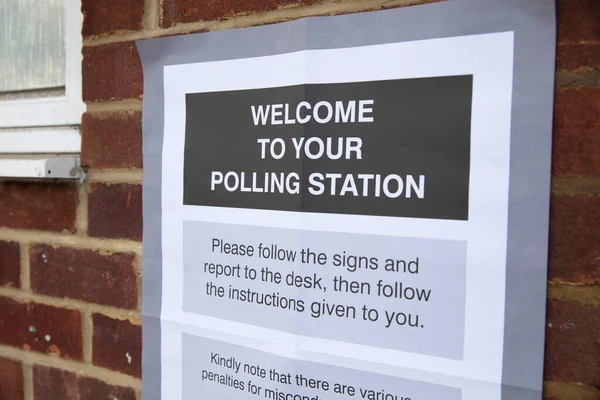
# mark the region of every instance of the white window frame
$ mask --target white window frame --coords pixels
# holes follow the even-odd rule
[[[47,171],[35,172],[28,169],[27,165],[37,165],[40,163],[22,163],[21,158],[35,158],[35,154],[78,155],[81,149],[81,137],[79,129],[82,116],[86,108],[82,98],[82,51],[83,39],[81,34],[83,19],[80,0],[65,0],[65,39],[66,45],[65,92],[63,96],[44,97],[9,100],[0,100],[0,159],[0,178],[14,177],[63,178],[59,175],[47,176]],[[35,161],[41,161],[39,155]],[[64,178],[73,179],[72,175]],[[14,165],[20,166],[17,170]]]

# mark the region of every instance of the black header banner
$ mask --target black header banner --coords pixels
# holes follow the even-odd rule
[[[352,83],[316,84],[249,90],[187,94],[184,166],[184,205],[194,205],[329,213],[468,220],[472,86],[472,75]]]

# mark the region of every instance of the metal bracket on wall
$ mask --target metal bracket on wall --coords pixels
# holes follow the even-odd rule
[[[83,182],[85,173],[80,164],[81,137],[78,126],[64,126],[62,127],[7,128],[0,129],[0,180],[28,180],[61,181],[66,180]]]
[[[59,156],[47,156],[31,158],[0,158],[0,179],[5,180],[29,179],[44,180],[76,180],[82,182],[85,178],[85,173],[80,164],[80,160],[79,156],[72,156],[63,155]]]

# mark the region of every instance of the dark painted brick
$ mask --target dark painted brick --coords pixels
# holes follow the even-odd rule
[[[11,287],[20,287],[20,245],[16,242],[12,242],[0,241],[0,286]]]
[[[33,371],[34,397],[35,400],[127,400],[136,400],[135,389],[113,385],[93,378],[81,376],[68,371],[38,365],[34,365]]]
[[[125,320],[114,319],[100,314],[93,314],[93,364],[141,378],[141,368],[142,334],[141,325],[137,325]]]
[[[21,363],[0,358],[0,398],[3,400],[23,400],[24,396],[24,389],[22,367]]]
[[[558,42],[595,41],[600,41],[600,2],[597,0],[557,0],[557,38]]]
[[[84,46],[83,53],[82,71],[83,75],[83,99],[88,102],[130,98],[141,98],[143,89],[143,78],[141,64],[135,43],[130,41],[93,46]]]
[[[552,165],[553,175],[558,176],[579,176],[600,175],[600,134],[600,117],[600,86],[587,88],[557,90],[555,98],[553,145]]]
[[[84,37],[96,35],[109,34],[119,31],[126,30],[130,31],[142,29],[142,22],[144,11],[144,0],[82,0],[82,11],[84,15],[84,19],[82,33]]]
[[[138,240],[142,240],[142,190],[141,185],[123,184],[92,184],[90,188],[88,210],[88,234],[92,236],[114,238],[120,238]]]
[[[21,302],[0,296],[0,343],[38,352],[52,353],[66,359],[81,360],[83,356],[82,345],[81,318],[78,311],[65,309],[31,302]]]
[[[549,266],[549,279],[567,282],[592,284],[600,282],[600,216],[600,197],[596,196],[576,195],[571,196],[565,195],[551,195],[550,229]]]
[[[142,143],[141,112],[137,111],[115,112],[95,114],[84,113],[82,125],[82,148],[81,161],[83,166],[91,168],[142,168]]]
[[[565,301],[549,300],[548,304],[546,334],[545,380],[581,383],[592,386],[600,386],[600,305],[583,305]]]
[[[31,277],[31,287],[35,292],[56,297],[65,297],[82,300],[88,302],[129,309],[137,309],[138,295],[137,290],[136,255],[131,253],[102,253],[98,251],[86,250],[63,247],[56,248],[46,245],[35,245],[30,249]]]
[[[75,219],[77,203],[77,188],[75,184],[67,183],[44,183],[22,182],[1,182],[0,187],[0,225],[13,228],[59,231],[66,230],[73,232],[75,228]]]

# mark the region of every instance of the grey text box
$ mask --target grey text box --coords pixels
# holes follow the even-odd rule
[[[456,359],[463,358],[466,270],[466,242],[456,241],[300,230],[184,221],[184,282],[183,311],[251,324],[296,334]],[[213,247],[216,242],[250,246],[254,249],[253,256],[222,254],[220,245]],[[266,252],[284,255],[285,260],[269,258]],[[318,263],[319,253],[325,254]]]
[[[302,400],[339,400],[351,398],[373,398],[389,400],[428,400],[433,399],[460,400],[462,396],[461,389],[323,364],[296,360],[245,347],[195,336],[184,334],[182,342],[183,366],[183,399],[240,400],[268,399],[275,400],[287,399]],[[373,397],[369,397],[370,391],[373,391]],[[308,387],[311,383],[318,387]],[[381,397],[375,397],[379,393]]]

